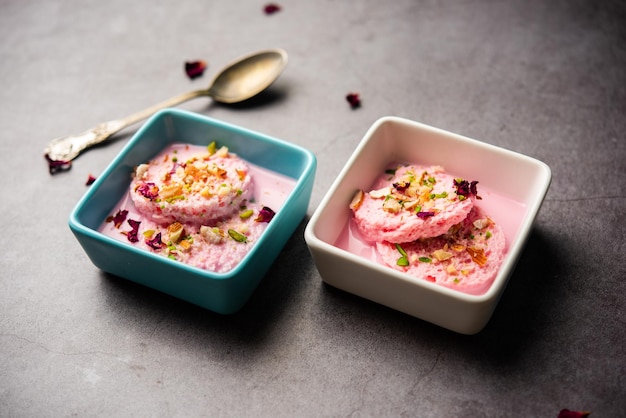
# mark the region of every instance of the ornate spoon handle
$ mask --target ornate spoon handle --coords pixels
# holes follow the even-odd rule
[[[92,128],[77,135],[56,138],[49,143],[45,150],[45,154],[51,161],[70,161],[77,157],[83,150],[94,145],[102,142],[126,127],[145,119],[160,110],[165,108],[172,107],[187,101],[198,97],[210,95],[209,90],[197,90],[176,96],[160,103],[143,110],[130,115],[124,118],[101,123]]]

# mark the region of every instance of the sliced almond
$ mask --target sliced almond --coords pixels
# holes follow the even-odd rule
[[[170,224],[167,229],[169,240],[173,243],[178,243],[183,233],[184,229],[183,225],[179,222],[175,222],[171,224]]]
[[[442,249],[438,249],[433,252],[433,257],[440,261],[444,261],[449,259],[453,257],[453,254]]]
[[[215,156],[218,157],[228,157],[228,151],[229,153],[228,147],[224,146],[222,146],[215,152]]]
[[[474,247],[467,247],[466,250],[474,262],[475,262],[481,266],[485,265],[487,261],[487,258],[484,253],[484,249],[482,249]]]
[[[163,187],[160,192],[160,197],[164,199],[167,199],[182,194],[182,190],[183,190],[181,185],[177,183],[173,184],[164,186]]]
[[[375,190],[370,191],[369,194],[372,198],[377,199],[384,198],[390,194],[391,194],[391,189],[390,187],[386,187],[386,188]]]
[[[399,212],[402,208],[402,205],[395,199],[392,198],[385,200],[383,204],[383,210],[390,213],[395,213]]]
[[[408,201],[404,202],[403,207],[406,209],[411,209],[418,205],[419,201],[415,200],[410,200],[412,201]]]
[[[358,190],[353,197],[351,201],[349,206],[351,210],[355,211],[360,207],[362,203],[364,198],[364,194],[362,190]]]
[[[135,178],[138,179],[143,179],[146,174],[148,170],[149,166],[148,164],[141,164],[137,166],[135,170]]]
[[[488,226],[489,224],[489,220],[486,218],[482,218],[484,219],[478,219],[473,222],[474,227],[478,229],[482,229]]]
[[[218,244],[222,242],[226,239],[226,233],[222,230],[216,227],[202,226],[201,225],[200,232],[203,238],[208,242],[214,244]]]
[[[191,243],[187,240],[181,240],[179,244],[179,248],[183,250],[184,251],[188,251],[191,247]]]

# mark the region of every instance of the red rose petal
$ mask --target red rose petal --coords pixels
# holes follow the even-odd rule
[[[115,216],[111,217],[110,221],[114,222],[114,227],[119,228],[124,221],[125,221],[128,214],[128,210],[118,210],[118,211]],[[108,217],[106,221],[109,221]]]
[[[426,219],[435,215],[435,213],[431,211],[419,211],[421,212],[417,212],[417,217],[421,219]]]
[[[142,182],[141,184],[137,186],[136,190],[145,197],[151,200],[151,201],[157,198],[158,196],[159,191],[158,186],[155,185],[155,183],[149,182]]]
[[[473,195],[480,200],[481,198],[477,193],[477,187],[478,181],[467,182],[467,180],[459,179],[453,179],[453,185],[456,189],[456,194],[468,198]]]
[[[198,77],[202,76],[207,67],[207,62],[200,60],[196,61],[185,62],[185,71],[187,75],[190,79],[194,79]]]
[[[150,240],[146,240],[145,243],[155,250],[159,250],[163,248],[164,244],[161,240],[161,234],[159,231],[154,238]]]
[[[273,218],[275,214],[275,213],[271,208],[267,207],[263,207],[259,213],[259,214],[255,220],[255,221],[269,223]]]
[[[71,161],[54,160],[53,161],[47,153],[45,156],[49,166],[49,172],[51,175],[61,171],[66,171],[70,169],[71,169]]]
[[[264,6],[264,12],[269,15],[273,14],[281,10],[281,8],[278,4],[272,3],[270,3]]]
[[[86,182],[87,187],[88,186],[94,183],[96,179],[97,178],[92,175],[90,173]]]
[[[359,98],[359,93],[350,93],[346,95],[346,99],[349,103],[352,109],[354,109],[360,107],[361,103],[360,96]]]
[[[141,221],[137,221],[132,219],[130,219],[126,222],[131,226],[132,230],[127,232],[127,237],[130,242],[138,242],[139,240],[138,236],[139,228]]]
[[[584,418],[588,417],[591,413],[592,412],[586,411],[573,411],[566,409],[564,409],[559,412],[558,418]]]

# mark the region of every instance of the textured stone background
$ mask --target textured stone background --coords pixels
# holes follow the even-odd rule
[[[0,141],[2,196],[0,223],[3,249],[0,259],[0,416],[528,416],[555,417],[562,408],[593,411],[592,417],[616,417],[626,412],[626,269],[624,261],[626,189],[626,6],[620,1],[330,1],[281,1],[282,11],[270,16],[263,14],[264,1],[120,1],[0,0]],[[473,337],[459,335],[323,285],[303,240],[304,220],[248,304],[236,315],[223,317],[98,271],[89,261],[67,227],[68,214],[85,191],[88,174],[99,175],[137,128],[129,128],[107,145],[85,152],[69,172],[50,177],[42,156],[47,141],[132,112],[179,93],[205,85],[221,66],[244,53],[270,47],[284,47],[290,55],[289,67],[273,87],[259,99],[243,105],[223,107],[203,98],[180,107],[304,145],[317,154],[319,166],[309,216],[369,126],[382,115],[402,116],[523,153],[546,162],[554,172],[552,185],[526,248],[489,325]],[[202,78],[191,81],[183,74],[183,62],[194,59],[208,60],[209,68]],[[343,96],[357,90],[363,99],[362,108],[351,110]]]

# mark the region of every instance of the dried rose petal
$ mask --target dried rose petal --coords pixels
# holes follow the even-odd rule
[[[453,179],[453,185],[456,189],[456,194],[463,197],[468,198],[473,195],[478,199],[482,197],[478,196],[477,187],[478,181],[472,181],[471,183],[466,180],[460,179]]]
[[[154,183],[150,182],[143,182],[135,189],[145,197],[151,200],[154,200],[158,195],[159,190],[158,188]]]
[[[453,181],[453,185],[456,189],[456,194],[461,196],[468,197],[470,196],[469,183],[467,180],[459,179],[454,179]]]
[[[61,171],[66,171],[70,169],[71,169],[71,161],[54,160],[53,161],[47,153],[45,156],[49,166],[49,172],[51,175]]]
[[[88,186],[94,183],[96,179],[97,178],[92,175],[90,173],[86,182],[87,187]]]
[[[144,241],[146,244],[155,250],[159,250],[163,248],[164,244],[161,240],[161,234],[159,231],[153,239]]]
[[[118,210],[118,212],[114,216],[107,218],[106,222],[114,222],[114,227],[119,228],[126,218],[128,213],[128,210]]]
[[[346,99],[349,103],[352,109],[354,109],[360,107],[361,103],[359,93],[350,93],[346,95]]]
[[[190,79],[194,79],[202,76],[207,67],[207,62],[200,60],[196,61],[191,61],[185,62],[185,71],[187,75]]]
[[[408,181],[401,181],[403,182],[392,183],[393,186],[397,191],[402,193],[403,192],[410,186],[410,182]]]
[[[255,220],[255,221],[260,222],[264,222],[269,223],[272,219],[274,217],[275,213],[271,208],[267,207],[263,207],[259,213],[259,214]]]
[[[131,226],[132,230],[127,232],[127,237],[130,242],[138,242],[139,240],[138,236],[139,228],[141,221],[136,221],[132,219],[130,219],[126,222]]]
[[[470,184],[470,192],[474,195],[476,196],[477,194],[477,189],[476,185],[478,184],[478,181],[472,181]]]
[[[275,13],[281,10],[281,8],[278,4],[272,3],[270,3],[264,6],[264,10],[265,14],[270,15]]]
[[[431,211],[419,211],[421,212],[417,212],[417,216],[421,219],[426,219],[435,215],[435,213]]]
[[[564,409],[559,412],[558,418],[583,418],[588,417],[591,413],[592,412],[586,411],[573,411],[566,409]]]

